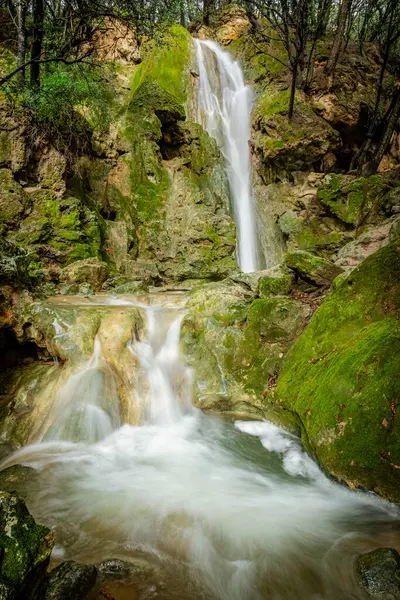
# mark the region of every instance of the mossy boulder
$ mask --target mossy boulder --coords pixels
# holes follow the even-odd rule
[[[355,567],[357,581],[359,586],[371,600],[400,600],[400,557],[397,551],[391,548],[380,548],[362,555],[356,560]]]
[[[311,253],[299,250],[286,253],[285,258],[286,265],[296,273],[304,280],[317,286],[329,286],[332,282],[342,271],[341,267],[338,266],[326,259]]]
[[[13,600],[17,598],[31,598],[38,581],[44,574],[48,565],[54,542],[52,532],[46,527],[36,524],[33,518],[29,513],[24,503],[18,496],[4,492],[0,492],[0,546],[1,550],[0,565],[0,579],[2,598]]]
[[[380,175],[373,175],[367,178],[356,178],[346,175],[329,174],[325,178],[322,185],[318,191],[318,199],[324,205],[337,217],[343,222],[354,226],[358,226],[362,223],[367,222],[373,222],[382,211],[384,204],[387,187]]]
[[[251,292],[242,285],[225,282],[204,285],[192,291],[187,304],[188,314],[183,323],[182,332],[182,347],[187,360],[194,370],[194,396],[196,404],[202,408],[222,411],[254,414],[254,407],[258,415],[262,415],[262,399],[279,370],[284,354],[300,330],[309,313],[309,307],[288,298],[277,298],[255,299]]]
[[[284,360],[273,402],[293,412],[301,422],[305,443],[315,457],[329,473],[353,487],[358,486],[374,490],[383,496],[396,502],[400,502],[400,422],[398,409],[400,393],[400,243],[394,243],[371,255],[346,277],[338,278],[333,290],[314,314],[311,321]]]

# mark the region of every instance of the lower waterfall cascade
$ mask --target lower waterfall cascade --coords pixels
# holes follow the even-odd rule
[[[55,399],[50,424],[39,440],[3,461],[2,468],[21,463],[35,467],[38,479],[28,485],[30,510],[37,519],[48,522],[56,534],[55,557],[80,560],[103,560],[115,555],[128,560],[134,556],[149,557],[168,569],[166,587],[155,596],[143,594],[142,598],[233,600],[310,600],[362,599],[362,595],[355,583],[351,560],[359,553],[389,543],[400,518],[396,508],[370,494],[350,490],[328,479],[302,448],[298,438],[268,422],[233,421],[206,414],[191,406],[192,372],[182,359],[180,348],[181,323],[185,315],[183,295],[167,299],[161,295],[129,301],[117,298],[102,300],[120,311],[133,304],[141,311],[146,325],[143,331],[134,330],[128,348],[140,363],[131,400],[143,407],[138,426],[122,422],[113,375],[104,360],[100,340],[96,336],[92,358],[69,377]]]

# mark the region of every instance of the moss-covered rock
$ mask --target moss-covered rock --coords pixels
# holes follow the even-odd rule
[[[2,586],[3,597],[8,599],[25,598],[31,598],[38,580],[45,573],[53,547],[53,535],[47,527],[37,525],[21,499],[14,495],[6,492],[0,492],[0,546],[1,550],[0,567],[0,582]]]
[[[295,413],[301,421],[307,446],[328,472],[351,485],[372,489],[393,501],[400,501],[400,448],[399,444],[400,340],[399,316],[400,312],[400,245],[394,243],[369,256],[348,276],[340,279],[331,293],[316,312],[310,323],[286,357],[279,378],[274,401]]]
[[[345,223],[357,226],[366,221],[372,222],[382,210],[387,189],[380,175],[373,175],[368,178],[355,178],[351,176],[331,174],[325,177],[323,184],[318,191],[318,198],[321,203],[328,207],[330,211]]]
[[[183,322],[182,333],[182,346],[189,363],[194,369],[194,392],[195,402],[203,408],[254,415],[254,407],[258,415],[262,415],[262,398],[275,378],[285,352],[299,332],[309,312],[309,307],[288,298],[277,298],[255,299],[251,292],[242,285],[225,283],[203,285],[193,291],[187,303],[188,315]]]
[[[340,267],[321,257],[311,253],[299,250],[286,253],[285,258],[285,262],[287,266],[298,274],[304,280],[318,286],[329,286],[332,282],[342,271]]]

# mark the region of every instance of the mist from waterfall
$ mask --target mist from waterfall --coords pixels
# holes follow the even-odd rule
[[[232,202],[233,213],[237,230],[237,251],[239,266],[243,272],[253,272],[258,270],[262,267],[258,240],[255,207],[251,181],[251,166],[249,144],[251,123],[252,91],[245,83],[242,71],[238,63],[215,42],[195,40],[199,74],[198,120],[210,135],[215,139],[225,158]]]
[[[19,463],[35,466],[40,479],[36,489],[31,489],[29,508],[37,519],[50,524],[55,531],[57,557],[78,560],[108,558],[112,556],[152,556],[167,566],[172,582],[185,573],[184,591],[164,593],[161,597],[170,600],[259,600],[362,599],[354,583],[352,562],[356,554],[375,546],[378,531],[386,531],[397,518],[397,512],[386,503],[366,494],[353,492],[329,480],[303,450],[297,438],[268,422],[231,422],[204,414],[191,405],[191,372],[182,359],[180,348],[181,325],[185,308],[161,301],[159,305],[137,303],[144,317],[145,328],[134,328],[128,347],[138,363],[132,399],[145,407],[140,425],[121,424],[115,413],[115,386],[105,365],[100,340],[96,338],[93,358],[65,383],[55,404],[48,436],[39,443],[22,449],[3,463],[2,468]],[[78,419],[81,427],[71,427],[82,410],[85,417]],[[125,310],[126,305],[115,302],[115,311]]]

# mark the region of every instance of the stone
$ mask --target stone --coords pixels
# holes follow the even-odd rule
[[[309,451],[328,473],[351,486],[373,490],[393,502],[400,502],[400,439],[398,401],[400,391],[398,374],[400,370],[400,242],[383,247],[369,256],[347,276],[339,277],[332,290],[315,312],[309,323],[285,357],[271,402],[297,415]]]
[[[97,568],[93,565],[80,564],[73,561],[65,561],[50,572],[47,578],[42,595],[43,600],[85,600],[90,591],[94,588],[97,578]]]
[[[334,264],[346,270],[354,269],[357,266],[368,256],[389,243],[400,237],[400,229],[397,231],[400,220],[395,217],[375,226],[370,226],[365,230],[355,239],[344,246],[339,250]]]
[[[355,567],[357,580],[358,584],[367,595],[367,597],[373,600],[400,600],[400,557],[397,551],[391,548],[380,548],[362,555],[356,560]]]
[[[336,277],[342,272],[342,268],[323,258],[305,251],[297,250],[297,251],[285,253],[285,262],[288,267],[292,269],[303,279],[308,282],[317,286],[329,286]]]
[[[65,156],[64,156],[54,148],[51,146],[46,149],[48,151],[43,153],[38,166],[38,172],[40,184],[45,188],[49,188],[58,194],[62,195],[66,189],[66,185],[64,180],[64,176],[67,162]]]
[[[330,174],[325,176],[323,183],[318,190],[318,199],[324,205],[343,222],[351,225],[358,226],[362,223],[369,223],[374,222],[379,214],[384,209],[386,187],[380,175],[373,175],[367,178],[356,178],[350,175],[344,175]]]
[[[2,285],[9,284],[14,286],[20,284],[30,285],[31,281],[30,273],[29,271],[30,259],[29,255],[14,244],[11,243],[0,237],[0,277]]]
[[[285,353],[299,333],[309,314],[309,306],[287,298],[275,298],[255,299],[248,288],[237,283],[231,284],[227,282],[206,284],[192,290],[186,305],[187,313],[182,325],[182,350],[194,373],[193,395],[195,404],[204,409],[251,416],[263,414],[263,395],[268,392],[270,382],[276,378]]]
[[[60,276],[61,281],[71,284],[80,284],[84,283],[91,284],[95,290],[99,291],[102,285],[107,278],[108,272],[108,265],[97,258],[90,258],[87,259],[76,261],[62,270]]]
[[[4,492],[0,492],[0,546],[1,550],[0,565],[0,584],[5,598],[29,598],[39,579],[45,574],[54,543],[52,532],[46,527],[36,524],[33,518],[29,513],[24,503],[18,496]]]
[[[15,222],[22,214],[26,205],[26,197],[22,187],[13,177],[12,171],[8,169],[0,169],[0,223],[14,224]]]

